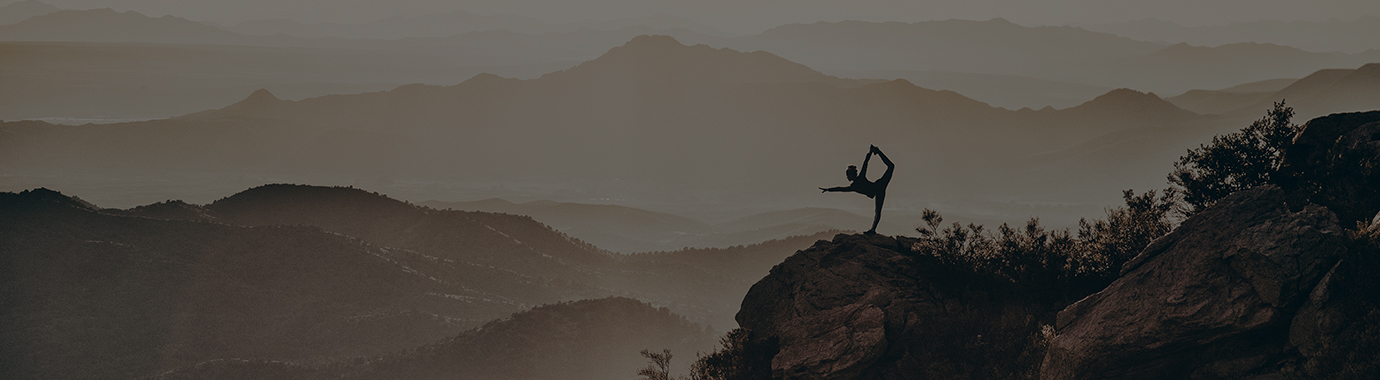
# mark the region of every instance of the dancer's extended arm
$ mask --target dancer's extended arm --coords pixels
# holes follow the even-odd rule
[[[844,192],[853,191],[852,187],[850,186],[846,186],[848,187],[839,187],[825,188],[821,187],[822,192]]]

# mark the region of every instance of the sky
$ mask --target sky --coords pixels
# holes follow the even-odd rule
[[[1061,25],[1073,23],[1103,23],[1155,18],[1191,26],[1224,24],[1237,21],[1278,20],[1321,21],[1331,19],[1351,20],[1363,16],[1380,16],[1380,1],[1371,0],[970,0],[543,0],[40,0],[53,5],[71,9],[111,8],[121,11],[132,10],[152,16],[171,15],[229,25],[252,19],[287,18],[306,23],[334,22],[355,23],[390,17],[463,10],[483,14],[515,14],[535,17],[547,22],[570,22],[644,16],[659,13],[678,15],[709,26],[741,33],[753,33],[786,23],[848,20],[913,22],[956,18],[982,20],[999,17],[1024,25]]]

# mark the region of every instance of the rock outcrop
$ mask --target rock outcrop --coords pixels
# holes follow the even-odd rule
[[[1124,269],[1124,275],[1105,289],[1070,306],[1058,314],[1057,333],[1042,368],[1042,379],[1145,379],[1192,378],[1237,379],[1278,372],[1276,365],[1289,354],[1287,331],[1294,312],[1345,250],[1343,232],[1332,212],[1312,204],[1292,213],[1285,203],[1285,192],[1272,185],[1234,194],[1185,222],[1180,228],[1153,243]]]
[[[1348,238],[1346,230],[1380,212],[1380,111],[1376,112],[1329,115],[1309,121],[1287,150],[1275,185],[1264,186],[1234,194],[1187,220],[1172,233],[1157,240],[1123,268],[1123,276],[1103,290],[1070,306],[1057,315],[1057,336],[1052,342],[1040,372],[1043,379],[1230,379],[1328,376],[1335,374],[1363,378],[1373,359],[1342,352],[1347,345],[1371,346],[1379,327],[1373,285],[1364,268],[1376,268],[1376,260],[1353,250],[1371,250]]]
[[[1368,220],[1380,211],[1380,110],[1371,112],[1335,114],[1310,120],[1295,138],[1292,145],[1287,149],[1279,176],[1286,189],[1297,192],[1296,197],[1327,207],[1336,212],[1344,227],[1353,227],[1355,222]]]
[[[783,261],[749,291],[736,318],[741,326],[759,336],[776,339],[780,349],[771,361],[773,379],[843,379],[998,378],[1013,371],[1033,371],[1039,360],[1039,350],[1029,346],[1031,332],[1038,332],[1042,315],[1051,317],[1056,309],[1029,300],[1016,289],[988,286],[943,269],[931,257],[911,254],[912,239],[881,236],[839,234],[831,241],[821,241]]]
[[[1288,149],[1276,183],[1232,194],[1183,222],[1175,231],[1154,241],[1122,268],[1120,277],[1098,292],[1072,303],[1083,294],[1050,296],[1060,290],[979,280],[914,251],[911,239],[841,234],[788,258],[749,291],[736,318],[742,327],[779,344],[770,365],[774,379],[1010,378],[1073,379],[1191,379],[1376,378],[1380,373],[1380,298],[1374,274],[1380,266],[1380,111],[1332,115],[1310,121]]]

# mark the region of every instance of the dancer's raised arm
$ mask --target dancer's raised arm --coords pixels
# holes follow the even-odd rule
[[[866,175],[868,164],[873,153],[872,151],[869,151],[867,155],[864,160],[858,175],[861,178],[866,179]],[[874,147],[871,149],[875,149],[875,145]]]

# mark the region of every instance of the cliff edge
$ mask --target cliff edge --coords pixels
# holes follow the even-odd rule
[[[790,256],[750,289],[736,318],[742,328],[773,344],[772,379],[1038,378],[1043,379],[1209,379],[1376,378],[1380,373],[1380,293],[1375,275],[1380,267],[1380,112],[1331,115],[1309,121],[1286,152],[1278,183],[1238,192],[1185,220],[1176,230],[1154,241],[1121,268],[1121,276],[1089,296],[1043,285],[981,278],[939,261],[910,238],[843,234]]]

